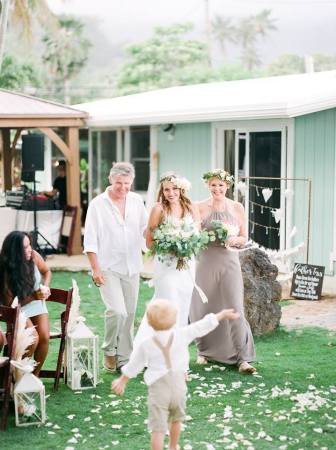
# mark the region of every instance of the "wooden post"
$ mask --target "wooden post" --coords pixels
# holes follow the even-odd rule
[[[76,220],[73,244],[73,255],[81,254],[82,250],[81,241],[81,217],[80,194],[80,178],[79,155],[79,128],[70,127],[65,129],[65,141],[71,152],[71,157],[67,162],[67,170],[66,174],[67,182],[67,204],[70,206],[77,206],[78,210]]]
[[[11,190],[12,186],[12,155],[10,141],[10,128],[5,128],[1,130],[2,134],[2,145],[3,167],[3,172],[2,170],[3,178],[3,191]]]

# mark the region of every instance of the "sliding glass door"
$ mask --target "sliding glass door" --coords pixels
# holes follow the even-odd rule
[[[283,247],[284,235],[282,240],[280,234],[285,232],[285,215],[279,220],[281,201],[280,189],[281,183],[280,179],[286,171],[286,128],[280,129],[254,129],[232,127],[217,129],[218,139],[217,164],[235,175],[236,182],[234,192],[229,192],[229,196],[243,203],[246,211],[246,224],[250,239],[267,248],[276,249]]]

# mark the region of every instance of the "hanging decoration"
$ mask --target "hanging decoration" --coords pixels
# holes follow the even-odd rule
[[[284,190],[283,193],[283,194],[287,200],[288,200],[292,198],[294,193],[293,190],[292,190],[288,188]]]
[[[241,181],[239,181],[237,185],[238,191],[242,194],[240,195],[245,196],[246,191],[247,187],[245,182]]]
[[[271,212],[273,216],[276,223],[278,223],[283,219],[284,215],[283,210],[280,208],[276,209],[273,209]]]
[[[263,190],[262,188],[262,194],[265,202],[267,203],[268,201],[271,197],[273,193],[273,189],[268,188],[264,188]]]

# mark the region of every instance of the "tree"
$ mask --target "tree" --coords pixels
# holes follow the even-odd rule
[[[129,46],[126,50],[130,60],[122,67],[117,83],[118,89],[120,94],[128,94],[176,85],[197,83],[202,82],[206,79],[211,71],[208,67],[207,50],[206,45],[202,42],[190,39],[185,35],[193,29],[192,24],[176,24],[169,27],[158,27],[154,29],[153,36],[142,43]]]
[[[277,60],[274,61],[267,67],[266,72],[268,76],[272,76],[292,74],[303,73],[305,72],[304,58],[298,55],[294,54],[285,54],[280,56]]]
[[[256,66],[260,65],[260,61],[256,47],[259,36],[265,38],[269,32],[277,29],[274,24],[274,20],[270,16],[272,11],[266,9],[254,16],[249,16],[240,20],[238,27],[238,40],[241,45],[243,50],[242,55],[242,61],[244,65],[248,70],[252,70]]]
[[[35,68],[31,64],[25,63],[19,63],[14,57],[6,54],[3,60],[2,67],[0,74],[0,88],[5,89],[22,89],[28,86],[33,86],[37,87],[40,83],[39,77]]]
[[[335,70],[336,68],[336,55],[326,55],[318,53],[317,54],[313,54],[314,67],[316,71]]]
[[[226,17],[222,17],[217,15],[212,22],[211,27],[212,25],[212,33],[214,37],[218,42],[220,46],[222,55],[225,61],[226,55],[226,48],[228,43],[237,43],[237,31],[236,27],[232,24],[232,18]]]
[[[66,104],[70,104],[69,85],[70,81],[80,72],[87,62],[89,50],[91,44],[83,35],[83,24],[79,21],[70,17],[63,16],[58,19],[58,32],[51,35],[44,35],[42,40],[45,45],[45,51],[43,55],[43,59],[51,76],[50,80],[52,84],[56,89],[60,87],[63,91],[63,99]]]

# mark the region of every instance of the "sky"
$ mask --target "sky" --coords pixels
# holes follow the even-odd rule
[[[260,42],[259,49],[265,62],[269,61],[283,53],[296,53],[301,55],[319,52],[323,53],[336,54],[336,0],[208,0],[211,19],[217,14],[236,18],[257,13],[264,9],[271,9],[278,30],[271,33],[265,42]],[[88,16],[95,19],[99,29],[110,44],[122,46],[126,44],[143,40],[149,37],[154,26],[189,21],[194,21],[198,35],[205,32],[205,0],[58,0],[47,0],[51,8],[56,13],[66,13],[78,16]]]

